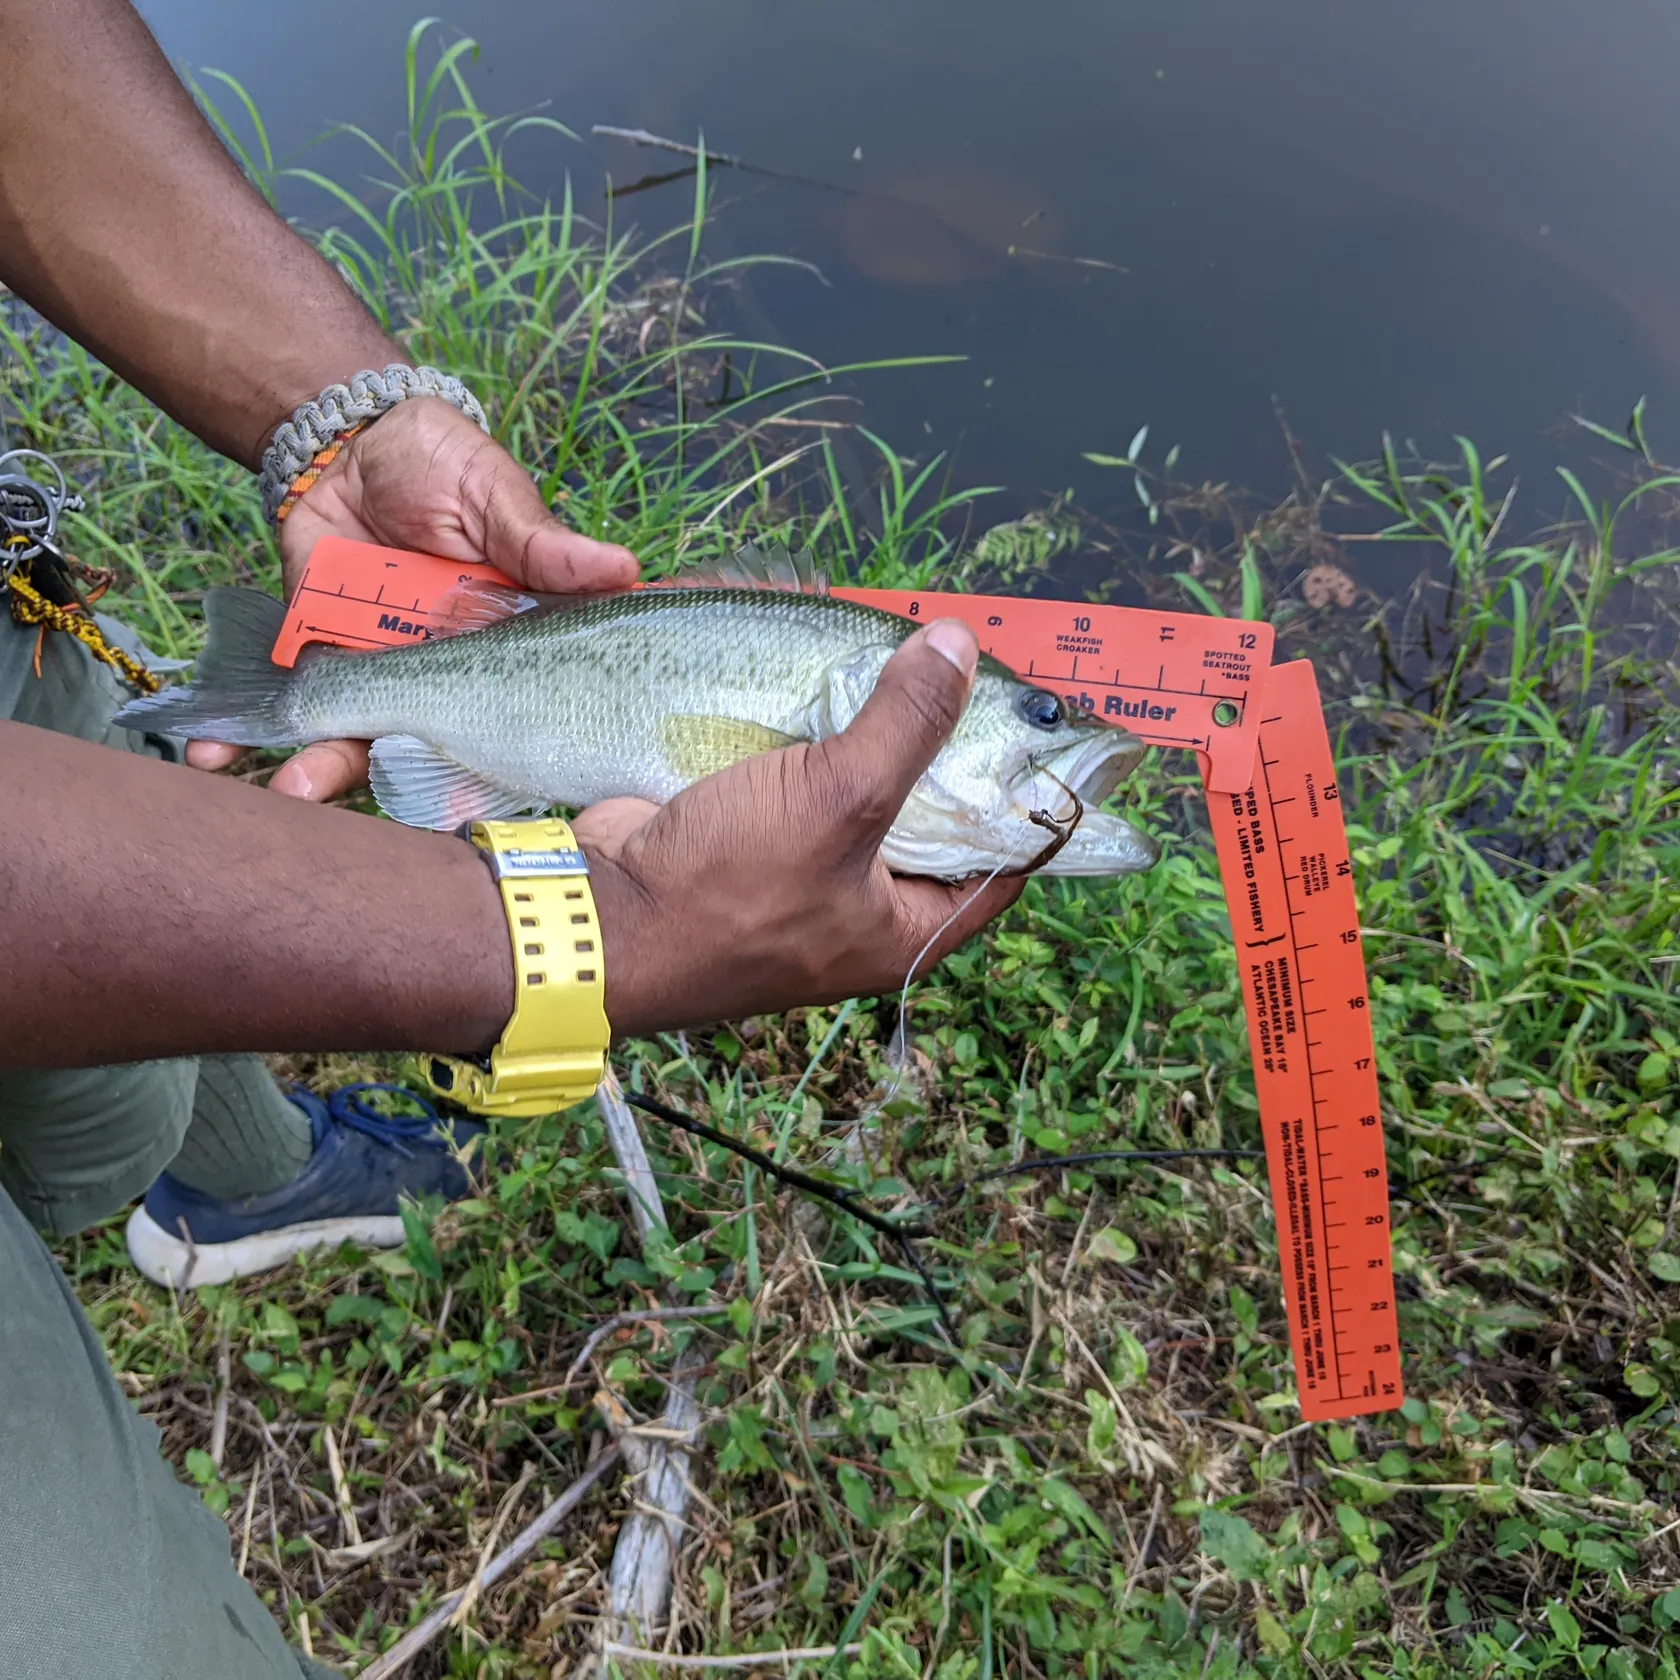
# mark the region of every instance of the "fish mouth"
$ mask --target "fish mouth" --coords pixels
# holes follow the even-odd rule
[[[1146,745],[1125,729],[1099,725],[1085,738],[1030,758],[1025,771],[1011,791],[1022,810],[1046,810],[1055,815],[1073,817],[1075,806],[1096,807],[1109,797],[1140,762]]]
[[[1044,832],[1043,844],[1029,860],[1009,873],[1107,873],[1109,866],[1102,861],[1120,840],[1115,866],[1122,871],[1152,865],[1140,861],[1153,844],[1131,826],[1096,809],[1140,762],[1145,745],[1127,730],[1094,724],[1088,734],[1031,757],[1010,791],[1016,814]],[[1058,866],[1057,861],[1086,827],[1085,843]],[[1083,852],[1085,868],[1073,862]]]
[[[1065,878],[1084,877],[1107,877],[1149,871],[1159,860],[1162,851],[1158,842],[1118,816],[1102,811],[1088,811],[1066,842],[1042,867],[1043,874]]]
[[[1065,837],[1022,823],[1014,833],[988,831],[984,826],[952,822],[947,811],[938,823],[925,823],[926,812],[909,807],[884,840],[880,856],[894,872],[958,881],[984,874],[1005,875],[1036,873],[1059,877],[1111,877],[1150,870],[1161,857],[1160,844],[1119,817],[1100,810],[1083,810],[1076,825],[1071,822],[1075,810],[1065,796],[1055,817],[1069,819]]]
[[[1146,745],[1125,729],[1093,721],[1077,738],[1033,756],[1004,788],[1003,802],[982,813],[954,794],[929,786],[917,787],[880,849],[883,860],[896,872],[959,881],[982,873],[1101,877],[1148,870],[1159,859],[1159,845],[1127,822],[1097,808],[1141,761]]]

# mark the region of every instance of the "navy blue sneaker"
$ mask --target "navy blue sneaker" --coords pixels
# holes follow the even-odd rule
[[[299,1087],[286,1094],[311,1119],[313,1156],[292,1182],[263,1194],[223,1200],[205,1194],[164,1173],[156,1180],[126,1226],[127,1247],[136,1267],[153,1282],[182,1289],[225,1282],[278,1267],[308,1249],[350,1241],[364,1247],[397,1248],[404,1240],[398,1198],[434,1195],[456,1201],[472,1193],[471,1181],[457,1154],[488,1128],[465,1118],[446,1123],[427,1101],[399,1087],[355,1083],[324,1099]],[[396,1092],[424,1111],[419,1114],[383,1114],[366,1100],[372,1091]]]

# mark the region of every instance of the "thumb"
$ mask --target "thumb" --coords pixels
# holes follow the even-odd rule
[[[549,512],[533,480],[508,454],[493,445],[478,452],[462,486],[463,503],[478,503],[484,559],[516,581],[536,590],[555,593],[593,593],[630,588],[640,575],[637,559],[627,548],[575,533]]]
[[[888,659],[871,693],[848,728],[823,745],[841,784],[850,788],[854,814],[869,845],[877,844],[893,823],[915,785],[949,737],[966,706],[978,660],[978,646],[972,631],[959,620],[942,618],[917,631]]]

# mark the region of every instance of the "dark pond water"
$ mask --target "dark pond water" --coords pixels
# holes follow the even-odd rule
[[[949,452],[959,482],[1004,485],[997,518],[1069,489],[1094,506],[1124,506],[1131,483],[1081,461],[1082,450],[1117,452],[1148,422],[1154,450],[1182,443],[1181,473],[1282,493],[1291,475],[1273,398],[1313,458],[1375,454],[1383,429],[1439,452],[1460,432],[1520,463],[1535,516],[1564,508],[1550,467],[1581,446],[1560,435],[1571,410],[1619,425],[1643,393],[1659,449],[1680,412],[1680,10],[1662,0],[1420,0],[1383,7],[1325,0],[944,0],[849,0],[825,6],[694,0],[476,0],[447,19],[482,43],[474,87],[494,113],[547,104],[584,142],[547,151],[553,190],[567,168],[590,206],[608,173],[620,184],[681,161],[587,134],[596,122],[643,128],[784,170],[903,202],[723,174],[713,254],[779,250],[811,261],[827,283],[791,270],[754,281],[739,325],[833,362],[888,355],[962,353],[965,364],[872,376],[864,385],[869,423],[905,451]],[[232,72],[254,93],[283,157],[339,119],[391,136],[402,122],[402,43],[416,10],[403,0],[293,0],[283,30],[260,8],[195,0],[142,0],[142,9],[176,62]],[[686,181],[624,201],[649,229],[682,218],[693,189]]]

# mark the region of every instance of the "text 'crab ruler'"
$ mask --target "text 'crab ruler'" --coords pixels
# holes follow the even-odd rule
[[[1352,869],[1329,741],[1312,667],[1305,660],[1272,667],[1273,630],[1265,623],[1056,601],[845,588],[834,593],[921,620],[950,615],[970,623],[987,652],[1089,714],[1126,727],[1149,744],[1197,752],[1236,946],[1278,1234],[1283,1289],[1303,1417],[1318,1420],[1394,1409],[1403,1400],[1393,1290],[1386,1162]],[[288,667],[311,640],[357,647],[404,645],[444,627],[431,614],[458,581],[508,581],[490,569],[326,537],[313,550],[273,654]]]

